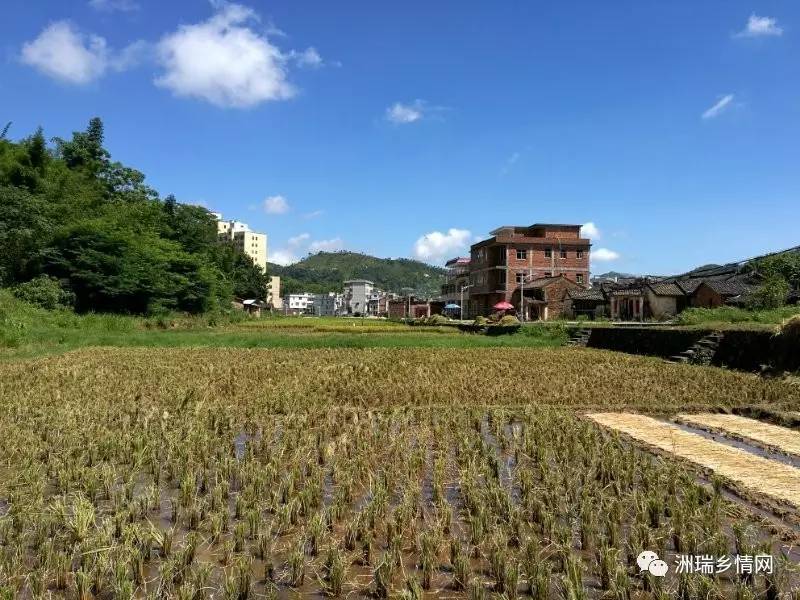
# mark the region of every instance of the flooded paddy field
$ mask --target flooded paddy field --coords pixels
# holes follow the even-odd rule
[[[717,432],[674,423],[674,418],[763,407],[789,412],[800,408],[797,387],[742,374],[593,351],[508,349],[476,350],[184,350],[92,349],[59,356],[0,365],[0,590],[9,598],[249,598],[264,597],[597,598],[790,598],[800,584],[796,572],[800,473],[790,454],[773,449],[793,437],[791,428],[766,441],[758,421],[738,427],[738,437],[757,440],[754,451],[715,439]],[[642,553],[654,553],[669,569],[642,568]],[[687,570],[686,557],[711,557],[715,572],[698,563]]]

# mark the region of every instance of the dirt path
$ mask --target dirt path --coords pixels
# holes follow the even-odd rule
[[[735,415],[721,414],[683,414],[676,417],[680,421],[716,429],[752,440],[787,453],[800,456],[800,432],[756,420]]]
[[[625,413],[594,413],[586,416],[604,426],[619,431],[645,443],[709,469],[749,489],[800,507],[800,469],[763,458],[733,447],[706,439],[699,435],[684,431],[677,426],[642,415]]]

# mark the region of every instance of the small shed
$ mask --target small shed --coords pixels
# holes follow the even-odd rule
[[[645,291],[651,317],[657,320],[663,320],[672,318],[685,307],[685,302],[686,294],[680,286],[675,283],[661,282],[655,282],[647,284]]]
[[[257,299],[246,299],[242,301],[242,306],[243,310],[249,314],[257,317],[261,317],[262,310],[267,307],[267,303]]]

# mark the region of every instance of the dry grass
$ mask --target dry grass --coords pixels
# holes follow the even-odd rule
[[[754,455],[739,449],[709,440],[699,435],[683,431],[679,427],[643,415],[619,413],[596,413],[587,415],[597,423],[626,434],[649,445],[712,470],[721,476],[739,483],[749,489],[800,507],[800,470],[789,466]]]
[[[735,415],[721,414],[683,414],[678,416],[679,420],[692,424],[719,430],[749,439],[790,454],[800,455],[800,433],[790,429]]]
[[[551,349],[280,349],[183,349],[95,348],[68,353],[62,356],[0,364],[0,399],[32,397],[46,404],[55,396],[66,398],[83,397],[106,401],[130,402],[135,398],[160,404],[171,394],[192,394],[202,398],[248,399],[268,408],[342,405],[374,408],[395,406],[548,404],[588,409],[634,410],[638,412],[701,412],[745,406],[762,405],[782,410],[800,410],[800,388],[780,379],[766,380],[753,375],[719,369],[670,364],[658,359],[593,350]]]

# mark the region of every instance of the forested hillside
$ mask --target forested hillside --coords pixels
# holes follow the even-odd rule
[[[289,266],[269,265],[269,273],[282,276],[282,292],[289,293],[304,291],[315,292],[341,291],[343,282],[349,279],[365,279],[373,281],[381,290],[399,292],[404,288],[411,288],[419,295],[438,295],[445,276],[445,269],[408,259],[383,259],[363,254],[343,251],[344,252],[319,252]]]
[[[179,311],[194,313],[229,307],[232,296],[265,297],[266,278],[249,259],[231,245],[218,242],[215,219],[206,209],[178,202],[172,195],[162,200],[157,192],[145,183],[145,174],[112,160],[105,146],[102,120],[94,118],[85,131],[75,132],[70,139],[54,139],[49,145],[41,129],[16,143],[7,139],[8,126],[0,136],[0,286],[12,288],[18,296],[43,305],[73,307],[80,312],[99,311],[139,314]]]

